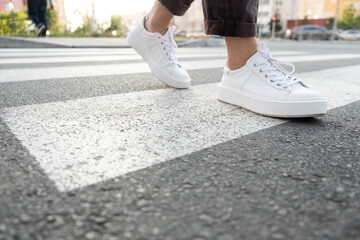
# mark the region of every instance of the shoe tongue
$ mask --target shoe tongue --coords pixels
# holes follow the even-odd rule
[[[163,35],[165,36],[169,36],[170,34],[169,27]]]
[[[254,54],[248,59],[247,64],[247,65],[251,66],[255,64],[259,63],[259,61],[264,61],[264,57],[258,52],[257,52]]]
[[[154,35],[161,37],[165,37],[169,38],[170,36],[169,31],[169,27],[164,34],[163,34],[159,32],[155,32],[152,34],[156,34]]]

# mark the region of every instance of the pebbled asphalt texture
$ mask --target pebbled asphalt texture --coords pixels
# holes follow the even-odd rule
[[[330,111],[324,117],[294,120],[159,164],[100,183],[68,192],[60,192],[44,173],[35,159],[13,134],[0,118],[0,240],[56,240],[60,239],[71,240],[115,240],[120,239],[159,240],[199,240],[203,239],[226,240],[283,240],[360,240],[360,101]],[[146,90],[167,88],[148,73],[116,76],[86,77],[3,83],[0,88],[0,108],[52,102]],[[350,44],[339,47],[326,43],[311,44],[304,42],[289,43],[273,42],[273,49],[327,52],[354,53],[360,49],[360,45]],[[298,73],[359,64],[358,58],[349,60],[296,63]],[[218,82],[221,76],[221,69],[189,70],[195,85]],[[3,65],[4,69],[17,69],[25,66],[14,65]],[[37,67],[36,63],[26,67]],[[86,61],[77,65],[87,65]]]
[[[220,240],[247,239],[360,239],[360,163],[360,121],[358,115],[359,101],[346,106],[332,110],[324,117],[295,120],[206,149],[142,170],[95,185],[65,193],[59,193],[29,154],[4,124],[0,123],[0,213],[0,239],[181,239],[216,239]]]

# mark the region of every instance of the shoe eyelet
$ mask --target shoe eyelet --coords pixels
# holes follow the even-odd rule
[[[288,89],[288,87],[283,87],[283,89]]]
[[[160,43],[163,45],[163,42]]]
[[[254,62],[253,66],[256,67],[257,66]]]
[[[273,82],[275,81],[271,79],[270,82],[274,83]]]
[[[259,73],[262,73],[262,71],[263,70],[259,69]]]
[[[277,86],[281,87],[281,84],[277,84]]]
[[[268,78],[267,74],[263,75],[266,77],[264,78]]]

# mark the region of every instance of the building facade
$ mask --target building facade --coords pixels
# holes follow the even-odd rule
[[[3,12],[9,12],[13,10],[21,11],[22,10],[26,9],[26,5],[25,5],[23,0],[0,0],[0,11]]]
[[[175,17],[175,24],[178,28],[179,29],[184,30],[187,32],[193,32],[200,31],[204,29],[203,18],[204,20],[201,1],[194,1],[189,10],[186,12],[184,16],[179,17]]]
[[[357,16],[360,16],[360,0],[342,0],[341,2],[340,0],[339,11],[339,17],[341,20],[343,11],[347,5],[352,5],[355,7]],[[324,16],[328,16],[330,17],[335,15],[336,7],[336,1],[334,0],[324,0]]]
[[[258,30],[260,35],[265,34],[269,34],[270,32],[270,28],[269,23],[274,13],[274,11],[273,9],[275,1],[273,0],[259,0],[258,19],[257,21],[258,25]]]
[[[309,24],[313,24],[325,26],[327,19],[335,16],[337,0],[274,0],[272,7],[272,12],[277,15],[280,20],[283,30],[301,25],[303,19],[307,18],[309,20]],[[339,15],[339,19],[341,19],[343,11],[345,7],[352,4],[356,10],[356,15],[359,16],[360,12],[360,0],[340,0]],[[288,26],[288,22],[292,23]]]
[[[309,19],[317,20],[316,23],[321,22],[328,18],[335,16],[336,6],[337,0],[259,0],[258,20],[257,21],[259,28],[259,34],[266,33],[270,33],[270,23],[272,16],[276,15],[282,26],[282,30],[285,30],[290,27],[287,25],[288,21],[293,21],[292,27],[300,26],[302,20],[306,17]],[[184,16],[180,17],[175,17],[175,23],[178,28],[187,32],[195,32],[203,29],[203,12],[200,0],[198,0],[193,2],[192,6]],[[340,0],[339,18],[342,19],[342,13],[345,7],[352,3],[357,10],[356,14],[359,15],[360,9],[360,0]],[[131,16],[125,16],[127,26],[134,26],[139,19],[147,13],[142,13]]]
[[[309,19],[317,19],[334,17],[335,16],[337,0],[298,0],[300,1],[300,5],[299,12],[298,14],[300,19],[306,18],[305,17],[305,16]],[[339,11],[339,19],[343,18],[342,17],[342,14],[345,7],[349,5],[353,5],[357,11],[356,12],[357,15],[359,15],[360,9],[360,0],[340,0]]]
[[[283,30],[287,29],[287,24],[288,20],[294,19],[298,19],[298,10],[300,7],[300,1],[298,0],[275,0],[275,2],[273,5],[273,10],[276,15],[280,21]]]

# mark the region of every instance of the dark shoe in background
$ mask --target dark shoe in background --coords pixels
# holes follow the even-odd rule
[[[45,37],[46,35],[46,28],[44,24],[39,24],[38,27],[37,37]]]

